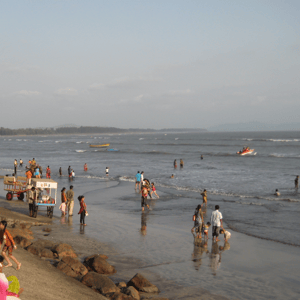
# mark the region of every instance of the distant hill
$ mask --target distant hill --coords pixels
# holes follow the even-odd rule
[[[158,130],[152,129],[144,129],[134,128],[124,129],[112,127],[106,127],[78,126],[74,125],[70,126],[64,125],[60,127],[50,128],[28,128],[12,129],[0,127],[0,136],[9,135],[43,135],[66,134],[104,134],[119,133],[123,133],[154,132],[197,132],[208,131],[205,129],[196,129],[192,128],[192,129],[187,128],[183,129],[173,129],[175,128],[167,129],[162,129]]]
[[[258,122],[250,122],[246,123],[236,123],[226,124],[209,127],[207,129],[210,131],[300,131],[300,123],[297,122],[291,123],[274,124]]]

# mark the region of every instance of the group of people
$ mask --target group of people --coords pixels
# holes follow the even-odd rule
[[[26,170],[25,174],[27,179],[27,184],[30,184],[31,182],[31,178],[42,178],[43,174],[43,171],[42,166],[36,163],[35,159],[33,158],[34,159],[30,160],[29,159],[28,166],[26,166]],[[49,166],[47,166],[46,171],[46,177],[47,179],[51,179],[51,170]]]
[[[180,160],[180,168],[183,168],[184,164],[183,160],[181,158]],[[173,163],[175,170],[177,167],[177,160],[175,159]]]

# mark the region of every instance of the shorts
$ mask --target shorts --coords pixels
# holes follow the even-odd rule
[[[140,181],[136,181],[137,184],[140,184]]]
[[[147,206],[146,199],[147,201],[147,196],[145,197],[142,196],[141,199],[141,207],[143,207]]]
[[[217,226],[213,226],[212,237],[216,236],[218,239],[220,229],[221,228]]]
[[[9,255],[12,255],[13,250],[13,246],[12,245],[10,246],[4,245],[2,252],[8,252]]]

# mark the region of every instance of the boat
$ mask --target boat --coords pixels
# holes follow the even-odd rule
[[[112,152],[116,151],[120,151],[118,149],[110,148],[112,149],[107,149],[107,151],[112,151]]]
[[[241,155],[242,156],[246,155],[251,154],[253,153],[255,149],[251,149],[248,147],[244,147],[243,150],[238,151],[237,154]]]
[[[95,145],[90,144],[89,146],[92,148],[104,148],[109,146],[111,144],[107,144]]]

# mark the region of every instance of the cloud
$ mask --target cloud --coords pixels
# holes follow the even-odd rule
[[[193,93],[190,89],[187,89],[183,90],[171,90],[168,92],[163,95],[171,96],[184,95],[192,94]]]
[[[142,103],[151,97],[149,96],[151,95],[147,95],[141,94],[134,97],[135,98],[128,99],[124,99],[124,98],[119,101],[119,103],[123,104],[134,103]]]
[[[78,91],[76,89],[72,88],[60,88],[62,89],[58,89],[57,92],[56,90],[54,94],[59,95],[73,96],[77,96],[78,95]]]
[[[22,90],[20,91],[12,93],[15,95],[28,96],[33,96],[40,95],[41,93],[37,91],[30,91],[26,90]]]

